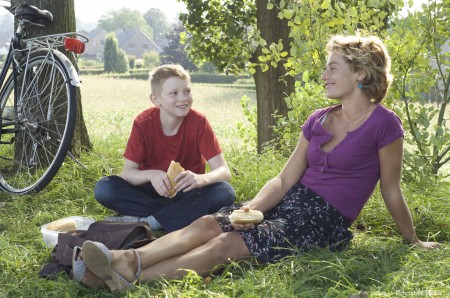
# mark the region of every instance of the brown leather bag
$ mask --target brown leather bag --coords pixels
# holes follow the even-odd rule
[[[58,273],[63,272],[70,273],[72,266],[72,261],[73,251],[75,246],[81,246],[87,240],[95,241],[103,243],[110,249],[127,249],[140,247],[156,239],[152,234],[148,224],[144,222],[131,222],[133,223],[123,222],[98,221],[91,224],[87,230],[74,230],[67,233],[59,233],[57,244],[51,253],[51,261],[43,266],[39,273],[39,277],[51,279],[55,277]]]

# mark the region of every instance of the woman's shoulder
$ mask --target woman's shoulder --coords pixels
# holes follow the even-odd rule
[[[341,106],[339,105],[332,105],[334,106],[330,106],[322,108],[317,109],[311,113],[309,117],[312,118],[319,118],[326,114],[331,110],[335,108]]]
[[[400,121],[400,117],[392,110],[380,104],[377,104],[377,106],[374,111],[376,118],[381,119],[396,119]]]

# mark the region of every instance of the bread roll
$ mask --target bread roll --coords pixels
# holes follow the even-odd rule
[[[263,213],[257,210],[251,210],[247,211],[243,210],[234,210],[230,216],[229,217],[230,221],[233,223],[243,224],[248,223],[254,223],[256,224],[261,222],[264,218],[264,217]]]
[[[61,232],[66,232],[77,229],[76,228],[76,224],[74,220],[72,219],[61,219],[52,222],[48,224],[47,229],[49,230]]]
[[[176,184],[174,181],[174,179],[177,175],[185,170],[178,162],[172,161],[171,161],[170,165],[167,171],[167,175],[169,179],[171,184],[171,188],[169,191],[169,198],[171,198],[175,196],[177,192],[176,192],[174,188]]]

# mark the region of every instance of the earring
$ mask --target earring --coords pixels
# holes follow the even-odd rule
[[[362,83],[358,83],[357,87],[360,89],[364,88],[363,87],[363,84]]]

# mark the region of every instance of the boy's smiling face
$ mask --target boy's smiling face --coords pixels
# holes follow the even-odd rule
[[[178,117],[185,117],[191,108],[193,100],[191,90],[191,85],[189,81],[184,80],[177,77],[170,77],[163,82],[160,95],[152,94],[151,99],[154,104],[160,108],[161,112],[170,115]]]

